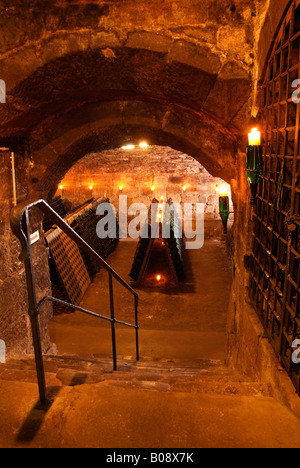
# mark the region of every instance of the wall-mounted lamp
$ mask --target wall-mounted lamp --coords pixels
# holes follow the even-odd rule
[[[62,184],[58,186],[60,187],[59,188],[61,192],[61,198],[63,195],[63,190],[64,188]]]
[[[261,134],[257,128],[253,128],[249,134],[249,145],[246,151],[246,168],[248,181],[250,185],[251,195],[250,202],[252,206],[256,205],[256,201],[258,186],[260,180],[263,173],[263,149],[261,145]]]

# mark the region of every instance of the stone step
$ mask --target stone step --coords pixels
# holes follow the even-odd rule
[[[118,387],[151,391],[186,393],[204,393],[209,394],[249,396],[260,395],[269,396],[268,390],[259,383],[253,382],[224,365],[221,361],[214,361],[202,360],[190,362],[177,360],[156,360],[144,358],[139,362],[120,355],[118,371],[113,372],[111,358],[106,356],[72,355],[64,355],[62,356],[45,356],[44,361],[47,386],[59,386],[100,385],[106,387]],[[34,357],[23,357],[9,359],[6,364],[0,364],[0,380],[33,383],[37,383]]]

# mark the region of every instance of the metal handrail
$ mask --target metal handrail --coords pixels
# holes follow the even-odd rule
[[[25,268],[29,308],[28,311],[31,321],[32,332],[36,366],[39,390],[40,400],[44,406],[47,402],[47,396],[43,358],[39,322],[38,318],[42,305],[48,301],[61,304],[72,309],[111,322],[113,357],[113,368],[117,371],[117,363],[116,340],[115,325],[119,324],[136,329],[136,357],[139,361],[139,343],[138,304],[139,296],[103,259],[43,200],[39,200],[31,203],[26,202],[13,208],[11,215],[11,227],[13,232],[20,242],[22,247],[22,252],[19,259],[24,262]],[[110,307],[111,317],[103,316],[69,303],[65,302],[53,297],[46,296],[38,304],[36,295],[31,243],[30,238],[30,222],[29,213],[31,208],[37,208],[67,235],[85,252],[95,261],[108,272],[109,276]],[[115,318],[113,279],[115,279],[134,296],[135,306],[135,325],[120,321]]]

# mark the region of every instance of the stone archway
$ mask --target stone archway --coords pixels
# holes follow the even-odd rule
[[[19,196],[22,201],[31,197],[52,195],[59,181],[76,160],[91,151],[114,147],[130,139],[147,138],[150,143],[170,146],[194,157],[212,173],[228,181],[236,177],[236,148],[249,107],[248,103],[252,88],[250,71],[254,59],[250,56],[253,37],[249,24],[251,9],[244,0],[240,0],[241,10],[232,11],[229,4],[219,1],[212,7],[206,2],[201,7],[192,0],[175,8],[171,2],[160,3],[155,1],[146,6],[139,27],[136,23],[136,2],[108,4],[80,0],[69,4],[51,5],[44,11],[38,1],[31,2],[28,10],[13,0],[8,7],[0,7],[2,16],[11,35],[2,35],[0,46],[1,77],[7,85],[7,104],[0,107],[0,128],[3,147],[17,138],[25,141],[32,154],[16,154],[20,189]],[[5,279],[6,291],[14,281],[19,268],[14,240],[9,238],[8,257],[13,258],[14,272]],[[31,339],[25,325],[20,333],[22,344],[20,348],[11,333],[9,340],[9,349],[25,349]],[[25,300],[18,312],[24,322],[26,307]],[[9,199],[2,203],[8,213],[11,206]],[[239,41],[230,41],[231,37],[239,37]],[[6,184],[9,188],[9,166]],[[189,24],[189,30],[185,31],[185,24]]]

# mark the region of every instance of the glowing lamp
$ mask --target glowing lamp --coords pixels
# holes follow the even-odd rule
[[[93,191],[93,186],[91,184],[89,187],[90,192],[91,191]]]
[[[62,192],[63,189],[63,185],[60,185],[59,188]]]
[[[249,146],[260,146],[261,144],[261,134],[258,130],[257,128],[253,128],[249,134],[248,135],[249,142]]]
[[[157,275],[156,278],[156,279],[158,282],[161,281],[161,275]]]
[[[143,149],[147,149],[149,146],[150,145],[146,142],[141,142],[139,145],[140,148]]]
[[[226,185],[222,185],[219,189],[218,187],[218,191],[220,195],[220,197],[224,197],[228,196],[228,190]]]
[[[261,145],[261,133],[255,127],[249,134],[249,145],[246,150],[246,166],[247,176],[250,187],[251,193],[251,197],[250,201],[251,205],[256,205],[256,201],[258,186],[260,180],[263,173],[263,149]]]
[[[129,144],[121,147],[123,148],[121,149],[126,150],[133,150],[135,149],[135,145],[131,144]]]

